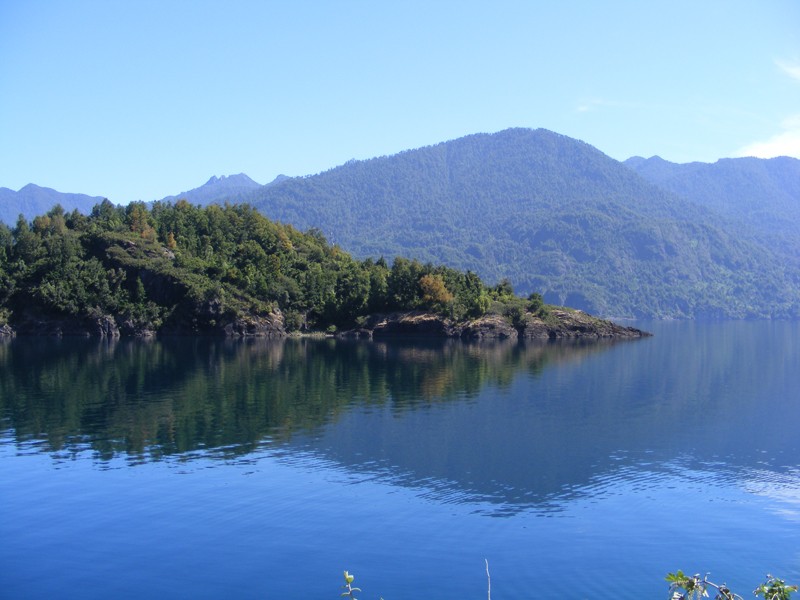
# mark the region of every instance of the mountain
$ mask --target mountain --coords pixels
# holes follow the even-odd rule
[[[636,157],[629,159],[624,163],[650,182],[690,200],[696,204],[710,208],[750,229],[766,243],[782,254],[795,258],[800,257],[800,160],[788,157],[781,157],[769,159],[748,158],[722,159],[714,163],[701,163],[675,164],[657,156],[647,159]]]
[[[222,203],[227,202],[234,203],[250,192],[262,187],[262,186],[243,173],[234,175],[217,177],[213,176],[202,186],[179,194],[165,197],[161,202],[172,202],[183,199],[193,204],[198,204],[203,206],[214,203]],[[275,181],[279,181],[286,176],[278,176]]]
[[[32,184],[28,184],[16,192],[4,187],[0,187],[0,221],[12,227],[16,224],[19,214],[23,214],[27,220],[46,213],[56,204],[60,204],[67,213],[75,209],[85,214],[91,211],[92,207],[102,201],[103,197],[93,197],[83,194],[59,192],[50,188],[42,187]]]
[[[280,177],[263,187],[243,174],[212,178],[201,187],[162,200],[173,201],[182,198],[199,205],[248,201],[270,218],[305,230],[314,229],[358,258],[406,256],[475,272],[489,283],[507,278],[520,293],[541,292],[548,303],[570,305],[602,316],[678,318],[711,317],[800,317],[800,161],[793,159],[723,159],[715,163],[674,164],[659,158],[634,157],[622,164],[585,143],[545,130],[512,129],[493,134],[478,134],[389,156],[350,162],[320,174],[301,178]],[[13,226],[20,211],[29,219],[59,203],[67,210],[90,211],[101,199],[28,185],[17,193],[0,187],[0,219]]]
[[[576,307],[601,315],[619,317],[800,317],[800,260],[788,260],[730,213],[662,188],[635,172],[636,160],[626,166],[585,143],[545,130],[512,129],[493,134],[478,134],[390,156],[351,162],[314,176],[285,180],[257,190],[245,198],[268,217],[302,229],[317,228],[329,239],[357,257],[406,256],[474,271],[489,282],[509,278],[518,292],[540,291],[548,302]]]
[[[52,189],[29,184],[17,192],[6,188],[0,188],[0,221],[12,227],[16,224],[19,214],[23,214],[27,220],[31,220],[36,216],[46,214],[54,205],[60,204],[68,213],[75,209],[84,214],[89,214],[95,205],[103,201],[104,197],[92,197],[82,194],[62,193]],[[226,202],[235,203],[262,186],[243,173],[234,175],[217,177],[213,175],[203,186],[184,192],[163,198],[162,202],[173,202],[183,198],[193,204],[206,205],[214,203],[222,204]],[[269,186],[290,178],[280,174]]]

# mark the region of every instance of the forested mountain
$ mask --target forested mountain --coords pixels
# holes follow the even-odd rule
[[[234,203],[250,192],[263,187],[243,173],[239,174],[219,177],[213,176],[202,186],[179,194],[162,198],[162,202],[176,201],[180,199],[203,206],[214,203],[222,203],[227,202]],[[279,176],[278,181],[283,178]]]
[[[271,219],[294,226],[298,231],[313,229],[359,259],[404,256],[475,273],[492,285],[507,278],[519,293],[541,292],[547,302],[577,307],[596,314],[615,317],[755,317],[780,318],[800,316],[800,161],[793,159],[723,159],[714,164],[694,163],[679,165],[657,158],[633,158],[621,164],[585,143],[545,130],[512,129],[494,134],[478,134],[390,156],[350,162],[317,175],[294,178],[280,177],[263,187],[243,174],[210,179],[205,185],[164,200],[184,199],[199,206],[247,201]],[[20,211],[29,220],[58,204],[87,214],[99,198],[63,194],[31,185],[16,193],[0,187],[0,219],[13,226]],[[21,201],[23,191],[38,202]]]
[[[800,257],[800,160],[788,157],[766,159],[750,158],[722,159],[714,163],[698,163],[679,164],[668,162],[656,156],[648,159],[633,156],[624,163],[649,181],[661,187],[728,217],[756,235],[772,248],[779,252],[794,258]]]
[[[615,317],[795,317],[800,315],[800,267],[797,260],[788,260],[733,216],[659,188],[624,165],[587,144],[544,130],[513,129],[494,134],[478,134],[392,156],[348,163],[318,175],[289,179],[256,191],[248,200],[267,216],[303,229],[318,227],[330,239],[358,257],[403,255],[474,271],[489,282],[508,278],[520,292],[540,291],[547,301]]]
[[[84,194],[68,193],[59,192],[50,188],[42,187],[32,184],[28,184],[16,192],[8,188],[0,187],[0,223],[4,223],[10,226],[16,223],[18,216],[22,213],[28,221],[50,210],[54,205],[59,204],[67,211],[77,210],[85,214],[89,212],[94,205],[102,201],[103,197],[92,197]]]

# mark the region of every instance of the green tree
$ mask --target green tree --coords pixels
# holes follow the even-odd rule
[[[418,283],[422,275],[422,266],[418,261],[397,257],[394,261],[387,279],[389,307],[395,309],[413,309],[419,305],[420,299]]]

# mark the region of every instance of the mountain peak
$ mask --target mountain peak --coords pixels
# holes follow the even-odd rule
[[[222,175],[218,177],[214,175],[201,187],[212,185],[216,185],[225,184],[229,186],[252,187],[260,187],[261,184],[257,183],[244,173],[238,173],[240,174],[226,175]]]
[[[204,205],[221,202],[233,202],[242,201],[245,195],[263,186],[242,173],[232,175],[212,176],[202,186],[170,196],[161,199],[162,202],[174,201],[180,199],[184,199],[193,203]]]

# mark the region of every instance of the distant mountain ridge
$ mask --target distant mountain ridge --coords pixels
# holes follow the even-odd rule
[[[16,192],[7,188],[0,188],[0,221],[12,227],[16,224],[19,214],[23,214],[27,220],[31,220],[36,216],[47,213],[54,205],[59,204],[68,212],[76,209],[83,214],[88,214],[94,206],[105,199],[101,196],[90,196],[83,194],[65,193],[32,184],[28,184]],[[263,186],[243,173],[226,176],[213,176],[203,185],[188,191],[162,198],[161,202],[173,202],[183,198],[193,204],[205,205],[226,202],[233,203],[240,202],[249,194]],[[289,178],[280,174],[268,186]]]
[[[648,159],[637,157],[628,159],[625,164],[652,183],[734,220],[743,226],[760,230],[763,236],[768,236],[777,250],[790,256],[800,257],[800,160],[788,157],[780,157],[769,159],[747,158],[721,159],[714,163],[699,163],[675,164],[656,156]]]
[[[62,193],[50,188],[42,187],[31,183],[16,191],[0,186],[0,221],[12,226],[16,223],[21,213],[28,221],[50,210],[55,204],[59,204],[67,211],[77,210],[85,214],[89,212],[94,205],[102,201],[102,197],[94,197],[83,194],[73,193]]]

